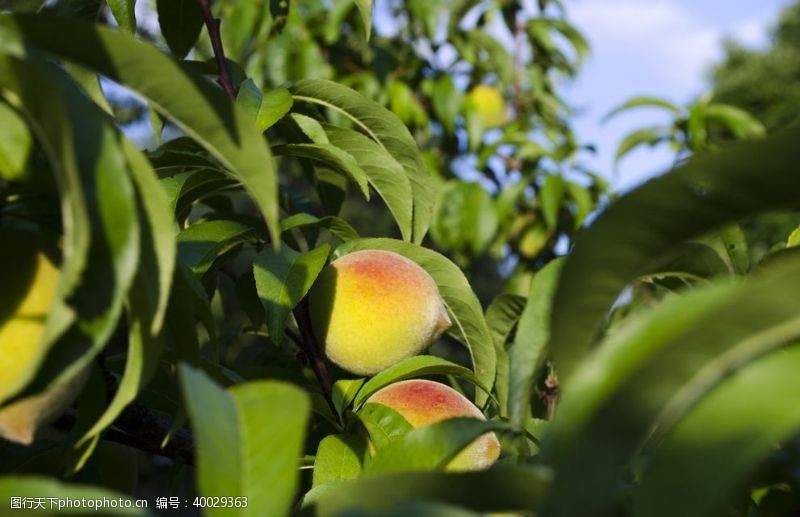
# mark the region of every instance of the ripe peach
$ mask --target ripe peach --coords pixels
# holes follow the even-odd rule
[[[502,94],[498,88],[488,85],[476,85],[468,94],[467,99],[472,105],[479,115],[484,128],[489,129],[501,126],[508,120],[505,103]]]
[[[0,287],[2,294],[0,301],[0,403],[21,390],[33,374],[41,359],[45,326],[50,307],[54,299],[61,271],[39,245],[39,237],[33,232],[3,229],[0,233]]]
[[[59,384],[50,387],[43,392],[2,405],[7,400],[24,388],[36,371],[46,351],[45,332],[49,313],[57,292],[61,271],[45,249],[53,248],[51,243],[45,243],[38,233],[14,229],[0,229],[0,284],[3,293],[0,299],[0,406],[0,438],[30,445],[38,428],[57,416],[73,401],[84,381],[87,373],[81,372]]]
[[[416,263],[396,253],[378,250],[365,250],[346,255],[336,260],[324,269],[310,292],[309,302],[313,331],[321,343],[328,358],[344,369],[358,375],[372,375],[420,352],[451,325],[436,284],[430,275]]]
[[[478,408],[462,395],[448,386],[433,381],[414,379],[395,383],[385,387],[375,393],[368,399],[366,403],[379,403],[392,409],[401,415],[414,427],[424,427],[447,419],[459,417],[470,417],[485,420],[484,416]],[[486,469],[496,461],[500,453],[500,444],[494,432],[489,432],[476,439],[447,464],[446,471],[469,471]]]

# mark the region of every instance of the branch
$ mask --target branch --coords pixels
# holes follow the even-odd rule
[[[301,337],[299,344],[318,380],[323,392],[325,398],[333,414],[338,416],[338,413],[333,402],[332,393],[332,382],[326,365],[320,353],[320,349],[312,330],[308,306],[307,299],[303,299],[300,303],[293,311]]]
[[[230,73],[225,56],[220,33],[220,19],[213,17],[210,6],[210,0],[197,0],[202,12],[205,24],[209,35],[218,70],[218,82],[222,87],[231,99],[235,99],[237,94],[232,82]]]

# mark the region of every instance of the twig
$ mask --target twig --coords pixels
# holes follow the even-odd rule
[[[332,382],[326,365],[320,353],[320,349],[312,330],[307,300],[304,299],[293,311],[297,324],[299,330],[302,338],[299,343],[321,387],[325,398],[334,415],[338,414],[333,402],[332,393]]]
[[[218,70],[218,82],[222,87],[231,99],[235,99],[237,94],[232,82],[230,73],[224,52],[220,31],[220,19],[213,17],[210,6],[210,0],[197,0],[202,12],[204,20],[209,36],[216,61]]]

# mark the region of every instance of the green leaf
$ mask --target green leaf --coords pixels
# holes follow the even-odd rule
[[[800,260],[787,260],[768,268],[744,282],[722,283],[662,302],[656,309],[631,320],[614,332],[582,363],[563,392],[556,419],[542,446],[542,459],[559,471],[551,500],[552,515],[573,515],[578,508],[592,508],[596,515],[604,515],[615,505],[616,487],[625,474],[625,467],[642,445],[655,447],[698,400],[729,374],[761,355],[800,337],[800,321],[796,309],[800,301]],[[575,501],[573,487],[587,480],[580,501]]]
[[[591,192],[585,187],[573,182],[567,181],[565,186],[575,205],[574,218],[574,229],[579,229],[583,224],[587,217],[595,207],[595,204]]]
[[[705,107],[703,114],[705,120],[718,123],[724,126],[732,132],[736,137],[744,139],[753,138],[760,138],[766,136],[766,130],[762,123],[745,110],[726,104],[715,103]]]
[[[675,117],[681,117],[683,114],[681,109],[673,103],[665,99],[656,97],[644,96],[636,96],[624,102],[610,111],[602,120],[606,121],[620,113],[635,108],[645,107],[658,108],[668,111]]]
[[[248,497],[248,508],[206,508],[208,515],[243,516],[288,515],[299,482],[299,469],[310,405],[308,394],[288,384],[271,381],[250,382],[225,390],[218,386],[200,371],[184,364],[179,366],[181,383],[197,446],[197,485],[201,495],[231,494],[235,497]]]
[[[119,27],[125,32],[132,35],[136,33],[136,27],[135,6],[136,0],[107,0],[108,5]]]
[[[426,470],[441,470],[461,451],[485,433],[509,428],[507,423],[496,421],[485,421],[473,418],[452,418],[412,430],[378,451],[364,471],[370,474],[403,471]]]
[[[127,158],[130,171],[141,200],[141,210],[146,214],[144,223],[149,227],[150,236],[152,240],[153,266],[156,270],[152,275],[156,288],[154,297],[158,300],[152,303],[151,334],[157,334],[162,326],[168,303],[177,254],[175,222],[169,207],[169,200],[148,160],[127,140],[123,140],[123,151]]]
[[[357,160],[345,151],[334,145],[313,143],[305,144],[290,144],[276,145],[271,149],[276,156],[293,156],[313,160],[345,174],[352,179],[366,199],[369,200],[369,191],[366,172],[361,168]]]
[[[312,486],[317,486],[327,483],[358,478],[363,468],[363,464],[368,455],[366,443],[363,437],[355,435],[328,435],[321,441],[317,450],[314,467]]]
[[[157,0],[156,5],[161,32],[173,54],[178,58],[184,58],[194,46],[200,34],[204,23],[201,10],[196,0]]]
[[[615,155],[614,162],[616,166],[623,157],[636,148],[645,144],[654,146],[669,139],[669,127],[659,125],[635,130],[627,134],[622,140],[618,146]]]
[[[262,132],[271,127],[282,118],[290,111],[293,104],[293,100],[290,92],[284,88],[278,88],[264,94],[261,101],[256,120],[259,128]]]
[[[413,226],[412,225],[413,197],[411,184],[404,171],[403,167],[397,160],[375,141],[354,130],[326,124],[324,128],[332,144],[342,149],[355,158],[367,175],[370,184],[386,203],[396,222],[404,240],[411,240]]]
[[[448,132],[453,133],[455,130],[456,119],[461,111],[464,102],[462,93],[456,86],[451,75],[443,75],[434,82],[432,96],[433,107],[440,121]]]
[[[168,206],[166,196],[160,187],[155,174],[148,161],[130,142],[124,141],[123,150],[126,156],[139,193],[141,240],[141,250],[138,268],[128,299],[129,325],[129,340],[127,357],[122,378],[111,401],[103,414],[78,442],[79,446],[84,445],[105,430],[139,394],[156,372],[165,341],[160,333],[167,307],[174,271],[176,252],[174,225]]]
[[[378,238],[351,241],[340,246],[337,251],[340,255],[355,251],[369,249],[379,249],[396,252],[414,261],[429,273],[436,283],[453,322],[454,326],[449,332],[469,349],[476,377],[482,386],[492,387],[495,379],[496,357],[493,340],[483,315],[482,307],[462,271],[448,259],[436,252],[410,243],[389,239]],[[481,407],[487,400],[489,395],[479,390],[476,394],[476,402]]]
[[[178,252],[181,262],[193,270],[196,274],[201,275],[205,273],[219,256],[253,236],[254,230],[250,227],[234,221],[222,220],[215,220],[197,223],[180,232],[177,239],[178,243]]]
[[[203,78],[190,73],[155,47],[116,31],[76,19],[50,16],[2,15],[0,19],[0,51],[22,57],[26,55],[24,48],[34,48],[96,71],[128,87],[150,100],[158,110],[168,116],[188,135],[197,140],[243,184],[257,205],[271,233],[272,241],[277,243],[279,239],[277,180],[271,154],[261,134],[243,112],[232,104],[222,91]]]
[[[55,515],[86,515],[90,513],[99,515],[148,516],[149,512],[145,509],[136,508],[135,501],[122,494],[103,489],[75,484],[68,484],[62,483],[55,479],[33,476],[1,476],[0,481],[0,505],[11,512],[15,512],[11,502],[13,497],[27,498],[29,505],[32,500],[44,499],[44,513]],[[67,501],[77,502],[85,500],[102,502],[104,499],[116,501],[130,501],[131,507],[127,508],[122,505],[114,508],[103,508],[99,511],[92,507],[66,507]],[[28,506],[23,506],[28,509],[15,510],[20,513],[37,513]],[[65,505],[59,509],[59,504]]]
[[[371,35],[372,25],[372,0],[353,0],[356,6],[360,13],[365,32],[366,39],[369,40]]]
[[[520,318],[514,341],[509,350],[510,371],[509,376],[509,414],[511,422],[516,429],[522,429],[529,416],[530,401],[537,375],[547,355],[550,332],[549,325],[553,296],[563,265],[563,259],[556,259],[547,265],[534,276],[531,283],[530,294]]]
[[[508,339],[519,319],[526,304],[526,298],[511,294],[501,294],[494,299],[486,310],[485,319],[492,335],[497,356],[497,362],[495,387],[501,416],[507,416],[508,405],[510,360],[506,345]]]
[[[686,240],[743,217],[763,211],[797,207],[800,202],[795,194],[800,188],[800,176],[793,173],[792,163],[800,159],[800,150],[795,143],[800,133],[791,131],[782,135],[744,144],[712,154],[694,157],[690,162],[632,191],[609,206],[588,229],[577,236],[573,250],[566,260],[554,301],[551,342],[554,359],[562,383],[567,383],[576,363],[600,332],[608,310],[626,285],[648,269],[649,264]]]
[[[268,247],[263,249],[255,259],[253,270],[258,294],[266,312],[266,323],[271,339],[278,345],[282,342],[285,323],[291,311],[307,293],[326,263],[330,247],[326,244],[305,253],[299,253],[285,246],[277,250]]]
[[[354,400],[354,406],[358,408],[373,394],[385,386],[402,380],[431,375],[453,375],[470,381],[480,386],[479,382],[471,370],[441,358],[434,356],[422,355],[408,358],[382,371],[365,383]],[[487,392],[486,385],[480,388]]]
[[[486,249],[496,234],[499,223],[492,198],[485,189],[478,184],[454,180],[449,183],[441,192],[436,206],[432,228],[432,235],[440,246],[458,251],[471,256],[478,255]]]
[[[563,178],[558,175],[550,174],[546,176],[542,185],[538,192],[538,199],[541,209],[543,217],[547,225],[548,229],[557,229],[562,202],[564,195],[565,187]]]
[[[0,179],[11,181],[21,179],[25,173],[27,161],[33,146],[32,136],[24,120],[7,104],[0,102]]]
[[[634,499],[634,515],[655,517],[679,515],[689,517],[716,514],[747,481],[764,459],[775,451],[775,445],[792,437],[800,428],[800,408],[793,396],[800,391],[800,346],[795,345],[757,360],[726,380],[697,405],[657,449],[644,473],[643,482]],[[698,492],[698,487],[702,487],[702,496]]]
[[[392,443],[400,439],[406,434],[414,428],[406,421],[404,417],[392,409],[380,404],[368,403],[355,414],[370,436],[370,441],[377,451],[389,446]]]
[[[545,469],[525,467],[498,467],[487,471],[468,473],[417,472],[368,476],[355,481],[328,484],[314,489],[307,494],[304,500],[304,506],[313,508],[314,514],[322,517],[367,512],[376,515],[399,503],[413,500],[436,501],[449,503],[481,512],[515,512],[537,509],[544,499],[552,475]]]
[[[345,220],[335,216],[327,216],[319,218],[307,213],[298,213],[281,220],[281,232],[283,233],[295,228],[299,228],[320,227],[329,229],[331,233],[343,241],[346,241],[360,238],[356,230]]]
[[[376,102],[366,98],[349,88],[333,82],[321,80],[304,80],[295,84],[290,90],[296,102],[306,102],[330,109],[345,117],[393,156],[403,167],[411,183],[414,204],[413,221],[413,242],[421,242],[429,226],[433,207],[435,203],[438,188],[436,179],[425,166],[418,148],[407,127],[391,112]]]
[[[786,247],[788,248],[800,246],[800,226],[792,231],[787,240]]]

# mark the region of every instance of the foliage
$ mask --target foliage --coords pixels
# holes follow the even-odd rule
[[[685,110],[659,99],[635,99],[625,107],[655,104],[674,113],[677,122],[664,135],[694,153],[664,175],[606,205],[603,182],[576,164],[580,148],[568,128],[569,110],[556,94],[557,76],[573,76],[588,47],[556,1],[539,0],[537,8],[512,2],[413,1],[379,4],[400,21],[394,33],[372,26],[372,2],[270,2],[269,12],[254,2],[221,1],[211,14],[205,1],[157,2],[159,32],[151,35],[132,14],[133,1],[20,3],[0,19],[0,226],[58,236],[59,279],[31,377],[16,391],[0,394],[0,417],[11,408],[68,385],[77,392],[30,446],[0,440],[0,504],[7,509],[11,497],[136,498],[177,497],[187,509],[210,515],[474,515],[478,512],[522,512],[540,515],[763,515],[800,505],[797,389],[800,287],[797,231],[764,259],[752,260],[737,221],[767,211],[798,209],[798,130],[734,145],[731,140],[764,133],[745,112],[704,99]],[[311,328],[306,296],[326,262],[363,248],[394,251],[417,263],[433,277],[454,326],[423,355],[409,358],[369,378],[356,377],[327,364]],[[488,420],[454,419],[415,429],[398,412],[366,400],[393,381],[424,377],[448,384],[474,401]],[[139,94],[154,136],[142,150],[129,140],[116,102],[108,102],[98,76]],[[503,456],[488,471],[447,473],[442,466],[486,431],[499,435]],[[503,126],[489,129],[471,92],[479,84],[493,84],[512,107]],[[503,263],[507,291],[482,305],[472,271],[488,252],[493,266]],[[558,240],[575,246],[555,260]],[[149,514],[135,507],[106,513]],[[382,218],[396,227],[376,232]],[[509,32],[511,48],[496,36]],[[603,207],[589,227],[586,217]]]
[[[780,130],[795,125],[800,117],[798,109],[800,98],[800,88],[797,80],[800,75],[800,51],[798,45],[800,41],[800,4],[794,2],[785,8],[772,32],[770,46],[764,50],[752,50],[734,40],[726,42],[724,59],[713,69],[712,82],[715,98],[721,102],[728,103],[746,110],[762,121],[770,131]]]

